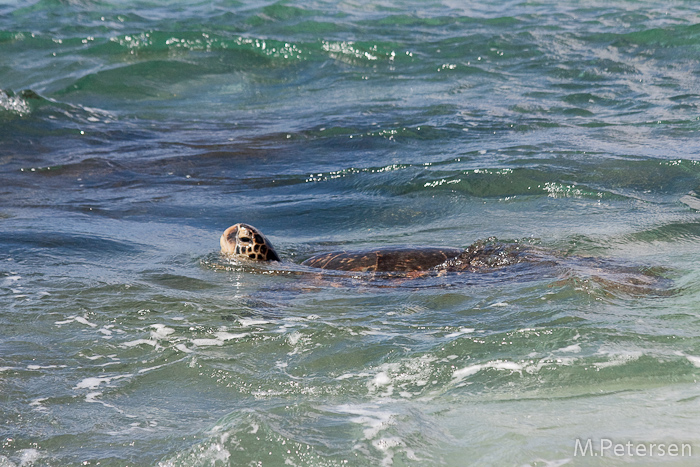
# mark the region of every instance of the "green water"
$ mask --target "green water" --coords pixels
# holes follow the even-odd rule
[[[660,465],[696,465],[700,450],[700,268],[700,200],[689,192],[700,187],[698,61],[700,8],[690,1],[528,2],[192,2],[43,0],[0,3],[0,466],[440,466]],[[316,252],[395,245],[465,246],[490,237],[544,249],[550,259],[474,274],[393,278],[311,272],[298,264]],[[261,228],[284,260],[279,265],[233,265],[218,256],[219,235],[237,221]],[[592,451],[576,450],[590,439]]]

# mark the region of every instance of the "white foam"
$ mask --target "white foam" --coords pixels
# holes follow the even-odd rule
[[[99,326],[96,324],[92,323],[87,320],[87,318],[78,316],[69,316],[66,320],[62,321],[58,321],[54,322],[54,324],[59,325],[69,324],[73,322],[77,322],[88,326],[93,328]]]
[[[497,361],[489,365],[493,368],[498,370],[502,370],[521,371],[524,365],[513,362],[507,361]]]
[[[192,343],[197,346],[219,346],[223,345],[226,341],[233,340],[237,340],[248,336],[250,333],[240,333],[234,334],[223,331],[214,333],[215,338],[210,338],[192,339]]]
[[[104,382],[109,382],[111,378],[98,378],[92,377],[90,378],[85,378],[74,387],[74,389],[94,389]]]
[[[91,392],[86,395],[85,400],[86,402],[91,403],[98,403],[106,407],[111,408],[122,414],[124,413],[124,411],[111,404],[109,404],[103,401],[98,400],[97,397],[101,396],[103,394],[100,392]]]
[[[400,438],[396,437],[384,437],[386,438],[381,438],[372,442],[373,446],[378,449],[384,451],[399,446],[405,446],[405,444]]]
[[[239,323],[241,327],[245,327],[258,325],[267,324],[271,322],[266,320],[261,319],[243,318],[239,318]]]
[[[684,195],[678,200],[681,202],[694,209],[699,210],[700,210],[700,198],[699,200],[696,196],[690,195]]]
[[[225,341],[232,340],[236,340],[241,339],[248,336],[250,334],[248,333],[238,333],[234,334],[226,332],[218,332],[214,334],[218,337],[217,338]]]
[[[286,339],[288,343],[294,349],[290,352],[288,352],[288,355],[294,355],[302,351],[303,351],[303,346],[298,346],[299,343],[305,340],[302,334],[298,331],[294,331],[288,335]]]
[[[385,372],[381,372],[377,374],[376,374],[371,383],[369,383],[375,386],[385,386],[391,384],[391,379],[387,373]]]
[[[444,337],[449,338],[451,338],[466,334],[474,333],[475,332],[475,328],[469,328],[463,327],[458,330],[458,331],[445,335]]]
[[[20,460],[19,466],[23,467],[34,463],[43,456],[37,449],[23,449],[18,453]]]
[[[175,333],[175,330],[166,326],[162,324],[154,324],[150,326],[155,329],[151,333],[151,338],[156,340],[160,339],[164,339],[171,334]]]
[[[37,398],[30,402],[29,406],[33,407],[36,411],[44,413],[48,413],[48,409],[41,403],[49,399],[47,398]]]
[[[454,380],[455,379],[459,380],[477,373],[486,366],[481,364],[476,364],[454,371],[452,376]]]
[[[356,405],[344,404],[339,406],[334,409],[338,412],[353,415],[357,416],[350,419],[353,423],[364,425],[363,434],[366,440],[373,440],[380,432],[390,426],[394,425],[393,418],[395,414],[389,411],[381,411],[379,405]]]
[[[125,342],[120,344],[120,347],[127,347],[125,348],[134,347],[143,344],[151,345],[151,346],[155,347],[159,346],[155,340],[147,339],[137,339],[137,340]]]
[[[106,367],[107,366],[120,364],[121,363],[118,359],[117,361],[113,361],[104,363],[97,365],[98,366],[102,368]]]
[[[45,366],[37,365],[29,365],[28,364],[27,369],[31,370],[50,369],[63,368],[67,368],[67,365],[43,365]]]
[[[379,366],[373,378],[367,384],[368,389],[372,392],[381,397],[387,397],[392,395],[397,389],[403,393],[402,397],[409,393],[416,396],[420,392],[410,393],[416,386],[421,387],[426,385],[428,381],[434,379],[435,363],[439,361],[436,357],[422,356],[417,358],[412,358],[406,359],[400,362],[388,363]],[[355,375],[342,376],[344,379]]]
[[[420,461],[413,450],[407,447],[405,442],[401,439],[392,435],[391,437],[384,437],[373,441],[372,444],[375,448],[383,452],[385,456],[382,461],[382,466],[389,466],[393,465],[394,450],[399,447],[405,454],[408,459],[414,461]]]
[[[88,326],[91,327],[97,327],[97,324],[92,323],[88,321],[85,317],[76,316],[74,319],[75,321]]]
[[[686,358],[696,367],[700,367],[700,357],[688,355],[685,355]]]
[[[115,431],[106,431],[105,433],[111,436],[133,435],[137,433],[146,432],[152,432],[156,431],[151,426],[157,426],[157,422],[150,421],[148,427],[141,426],[139,422],[132,423],[127,427],[123,429]]]
[[[191,339],[193,340],[191,342],[195,345],[200,347],[205,346],[218,346],[223,345],[224,341],[218,339],[208,338],[202,338],[198,339]]]
[[[29,114],[31,110],[29,106],[26,101],[19,96],[10,96],[4,92],[0,91],[0,108],[16,113],[20,115],[24,115]]]
[[[179,343],[181,344],[176,344],[175,347],[178,350],[185,353],[190,353],[192,352],[185,344]]]
[[[377,329],[372,329],[368,330],[363,330],[358,334],[369,336],[369,335],[391,337],[397,335],[397,333],[384,331]]]
[[[582,350],[580,344],[574,344],[569,346],[558,349],[558,352],[569,353],[578,353]]]
[[[359,373],[346,373],[340,376],[336,377],[336,380],[343,380],[358,377],[368,377],[372,375],[369,373],[361,372]]]
[[[108,384],[112,381],[122,379],[129,378],[133,376],[132,374],[127,374],[123,375],[119,375],[108,377],[92,377],[86,378],[79,382],[73,389],[95,389],[99,387],[102,383]]]
[[[138,370],[139,375],[140,374],[145,373],[164,367],[169,365],[168,363],[164,363],[166,364],[158,365],[153,367],[145,368]]]
[[[208,446],[200,445],[193,448],[186,454],[179,454],[172,459],[161,461],[156,465],[159,467],[172,467],[182,465],[232,465],[235,463],[229,461],[231,455],[229,451],[225,448],[225,444],[229,441],[230,433],[224,433],[219,436],[219,441],[213,441]],[[216,431],[220,428],[216,426],[212,431]],[[255,465],[263,465],[261,463]]]
[[[482,364],[476,364],[460,369],[454,371],[452,378],[458,381],[475,374],[484,369],[490,368],[498,370],[516,371],[520,372],[524,369],[524,365],[514,362],[497,360],[495,361],[489,362]]]
[[[89,402],[93,403],[94,402],[102,402],[95,399],[103,393],[99,392],[91,392],[86,395],[86,401]]]
[[[392,395],[394,391],[394,387],[392,383],[392,379],[389,375],[388,371],[395,372],[399,369],[397,364],[384,364],[385,370],[375,374],[374,378],[366,384],[368,388],[371,392],[377,392],[383,389],[383,393],[379,396],[387,397]]]
[[[643,354],[641,351],[623,352],[615,352],[601,351],[602,354],[609,356],[610,360],[606,362],[600,362],[592,364],[598,369],[613,367],[617,366],[621,366],[631,362],[639,359]]]
[[[388,435],[382,432],[396,425],[395,418],[396,414],[387,410],[382,410],[382,406],[378,404],[360,405],[343,404],[334,409],[340,413],[346,413],[354,416],[349,421],[363,426],[363,435],[365,440],[370,441],[372,446],[383,454],[381,465],[386,466],[392,465],[396,450],[398,449],[404,452],[407,458],[415,461],[419,460],[412,449],[408,449],[405,441],[399,437]]]

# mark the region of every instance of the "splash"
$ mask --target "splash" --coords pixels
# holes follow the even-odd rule
[[[0,112],[5,111],[22,116],[28,115],[31,110],[29,105],[22,97],[6,91],[0,90]]]

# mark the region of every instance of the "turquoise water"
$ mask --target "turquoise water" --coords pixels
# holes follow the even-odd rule
[[[652,1],[344,2],[132,1],[44,0],[0,4],[0,466],[231,466],[618,465],[696,465],[700,451],[700,216],[690,192],[700,186],[699,104],[700,7],[692,1]],[[487,273],[408,279],[309,274],[297,263],[317,252],[402,244],[464,247],[491,236],[556,252],[557,264],[527,264]],[[273,267],[229,264],[217,256],[219,235],[234,222],[252,223],[268,236],[286,263]],[[691,446],[692,455],[577,454],[576,441]],[[628,287],[623,271],[646,271],[667,281],[661,290]]]

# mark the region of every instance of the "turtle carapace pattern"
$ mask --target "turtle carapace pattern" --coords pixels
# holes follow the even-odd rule
[[[224,255],[238,259],[254,260],[261,261],[280,261],[279,257],[269,240],[256,228],[247,224],[238,223],[225,230],[220,239],[221,250]]]
[[[360,251],[342,251],[316,255],[304,261],[302,265],[321,269],[356,272],[405,272],[426,271],[457,257],[463,251],[459,248],[409,247],[395,247]]]
[[[398,272],[449,271],[481,271],[495,269],[523,261],[525,250],[518,245],[487,242],[478,242],[466,249],[449,247],[392,247],[355,251],[338,251],[319,254],[306,259],[301,265],[317,269],[356,272],[374,272],[385,273]],[[247,224],[235,224],[226,230],[220,240],[222,253],[228,257],[241,260],[270,261],[279,261],[280,259],[269,241],[259,230]]]

